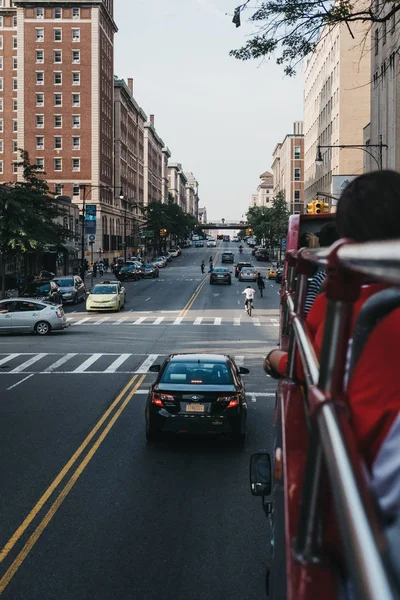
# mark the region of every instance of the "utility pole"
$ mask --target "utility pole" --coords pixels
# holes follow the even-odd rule
[[[83,184],[79,186],[83,191],[82,217],[81,238],[81,278],[84,282],[85,270],[85,229],[86,207],[86,186],[87,185]]]

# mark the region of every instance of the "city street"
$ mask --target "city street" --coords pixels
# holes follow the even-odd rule
[[[265,597],[265,565],[268,555],[268,524],[259,499],[251,497],[248,474],[250,453],[271,445],[275,382],[265,376],[261,363],[268,350],[277,345],[279,328],[279,284],[266,280],[265,296],[261,299],[257,290],[252,318],[244,310],[243,289],[249,284],[239,283],[232,273],[232,286],[210,286],[208,275],[201,275],[200,263],[213,255],[216,265],[221,265],[221,250],[234,250],[236,260],[250,260],[265,276],[270,263],[257,263],[246,245],[240,257],[238,244],[219,242],[217,248],[189,248],[160,271],[160,278],[128,283],[126,310],[113,314],[86,313],[84,304],[64,308],[72,325],[66,331],[45,337],[24,335],[0,337],[0,433],[2,456],[0,507],[0,597],[10,600],[103,600],[119,599],[240,600]],[[244,376],[248,405],[248,433],[244,448],[237,448],[227,439],[169,437],[150,445],[145,440],[144,410],[147,390],[155,377],[148,369],[173,352],[206,352],[230,354],[251,373]],[[115,278],[107,273],[103,279]]]

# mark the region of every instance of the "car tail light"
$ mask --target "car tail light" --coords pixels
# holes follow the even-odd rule
[[[152,395],[152,403],[158,406],[164,406],[165,402],[174,402],[174,398],[172,395],[153,392]]]
[[[226,408],[231,408],[236,407],[239,405],[240,401],[240,396],[238,395],[234,395],[236,396],[226,396],[218,397],[217,402],[221,402],[222,403],[226,402],[228,403]]]
[[[63,310],[61,309],[57,309],[56,311],[56,315],[58,318],[62,318],[63,314]]]

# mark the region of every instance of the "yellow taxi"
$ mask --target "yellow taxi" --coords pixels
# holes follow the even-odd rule
[[[103,282],[94,285],[89,294],[86,301],[86,309],[88,312],[93,311],[102,311],[104,310],[117,312],[125,307],[126,293],[125,289],[120,282]]]
[[[268,280],[273,279],[275,279],[277,275],[277,268],[273,267],[268,269]]]

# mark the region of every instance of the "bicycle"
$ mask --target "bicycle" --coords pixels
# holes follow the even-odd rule
[[[246,307],[247,313],[251,318],[252,311],[253,307],[254,309],[253,302],[250,298],[249,300],[246,300]]]

